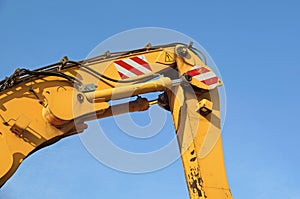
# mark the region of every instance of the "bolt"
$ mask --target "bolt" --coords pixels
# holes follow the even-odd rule
[[[179,47],[177,51],[180,56],[186,58],[187,58],[189,54],[188,55],[188,51],[187,48],[183,47]]]
[[[186,73],[183,75],[185,79],[189,82],[192,80],[192,76]]]
[[[81,104],[84,100],[84,96],[82,94],[78,94],[77,97],[77,99]]]

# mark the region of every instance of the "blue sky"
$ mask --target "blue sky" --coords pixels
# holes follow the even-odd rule
[[[144,2],[138,1],[83,1],[16,1],[0,0],[0,75],[2,79],[18,67],[33,68],[55,62],[65,55],[76,60],[83,59],[98,44],[114,34],[133,28],[153,26],[174,29],[190,36],[200,43],[210,54],[218,66],[226,87],[227,101],[227,116],[223,131],[224,149],[227,174],[234,198],[253,199],[278,198],[299,199],[300,173],[298,169],[300,165],[299,144],[300,133],[298,127],[300,107],[298,103],[300,98],[298,78],[300,74],[299,55],[300,39],[299,9],[300,3],[294,0],[288,1],[265,0],[259,1],[160,1],[156,0]],[[187,198],[188,196],[180,161],[156,172],[144,174],[131,174],[118,172],[99,163],[87,152],[77,136],[73,136],[35,154],[28,158],[13,177],[0,191],[0,199],[21,199],[55,198],[59,199],[100,198]],[[112,132],[118,131],[111,120],[107,119],[99,123]],[[147,118],[147,112],[136,117]],[[165,133],[172,134],[166,129]]]

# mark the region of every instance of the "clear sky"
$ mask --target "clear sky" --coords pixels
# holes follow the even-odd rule
[[[218,66],[226,88],[227,98],[227,116],[223,131],[225,159],[228,178],[234,198],[254,199],[300,199],[299,169],[300,165],[299,145],[300,133],[298,125],[300,106],[299,78],[300,74],[299,54],[300,38],[299,10],[300,6],[299,1],[258,0],[250,1],[161,1],[157,0],[147,1],[88,1],[40,1],[36,0],[18,1],[0,0],[0,75],[1,79],[10,74],[18,67],[33,68],[55,62],[65,55],[76,60],[84,59],[91,50],[101,42],[114,34],[133,28],[153,26],[174,29],[190,36],[200,43],[210,54]],[[0,199],[53,199],[110,198],[114,199],[145,198],[170,198],[177,199],[188,198],[183,172],[180,160],[160,171],[144,174],[131,174],[118,172],[99,163],[85,149],[78,136],[73,136],[36,153],[24,161],[17,172],[0,191]],[[118,133],[118,129],[113,124],[112,120],[105,119],[101,124],[113,133]],[[147,118],[147,112],[136,118]],[[169,129],[160,133],[172,134]]]

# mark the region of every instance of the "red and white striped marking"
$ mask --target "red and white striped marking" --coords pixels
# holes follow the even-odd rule
[[[122,79],[125,79],[138,76],[141,75],[152,72],[152,69],[151,69],[149,64],[145,57],[146,56],[140,55],[142,56],[137,56],[120,60],[114,62],[114,64],[119,74]]]
[[[200,66],[194,66],[188,70],[187,74],[200,81],[205,84],[211,89],[215,88],[218,85],[219,79],[213,71],[211,71],[204,67]]]

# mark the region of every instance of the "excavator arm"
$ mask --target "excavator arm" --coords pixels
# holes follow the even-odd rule
[[[123,113],[147,110],[152,104],[158,104],[163,108],[171,112],[176,133],[188,189],[191,199],[219,199],[232,198],[226,177],[223,156],[220,125],[220,105],[217,87],[222,85],[222,82],[206,64],[205,56],[191,45],[175,43],[166,45],[154,46],[148,45],[144,48],[130,51],[112,53],[108,52],[103,55],[77,62],[71,61],[64,57],[57,63],[34,70],[18,69],[9,77],[0,82],[0,144],[0,187],[4,184],[13,174],[24,159],[36,151],[52,144],[65,137],[83,132],[87,127],[87,121],[108,117]],[[109,101],[127,98],[138,95],[136,100],[125,104],[109,105]],[[156,100],[149,101],[148,99],[139,97],[139,95],[158,91],[162,92]]]

